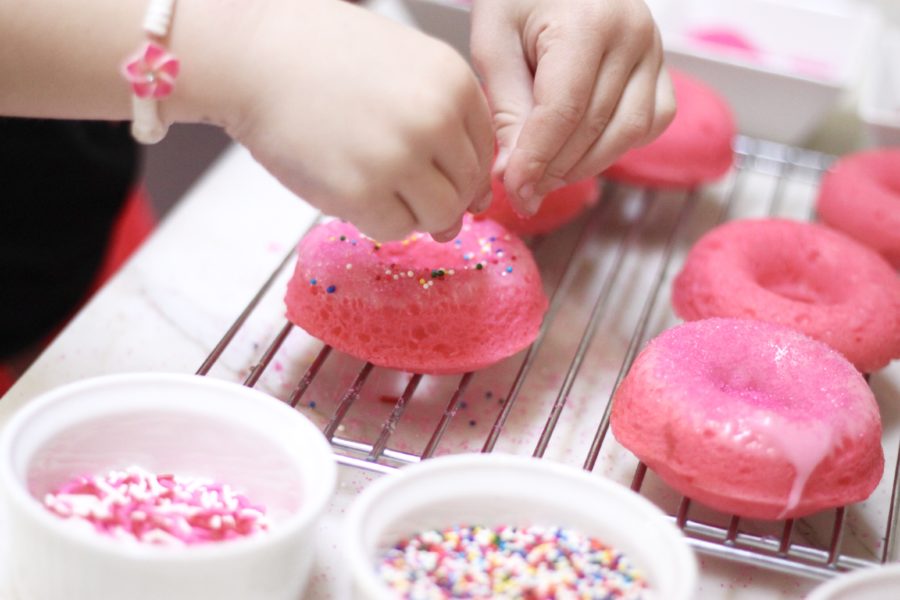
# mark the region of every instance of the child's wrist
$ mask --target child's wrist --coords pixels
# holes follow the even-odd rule
[[[229,128],[240,121],[248,103],[251,87],[247,80],[249,59],[244,41],[256,22],[257,7],[265,2],[229,2],[225,0],[189,0],[178,3],[168,38],[169,50],[180,60],[180,72],[174,90],[159,106],[161,119],[168,123],[207,123]]]

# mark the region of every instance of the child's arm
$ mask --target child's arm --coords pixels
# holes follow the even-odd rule
[[[467,205],[481,202],[489,191],[489,170],[494,148],[490,114],[478,83],[464,61],[443,44],[349,4],[332,0],[179,0],[166,46],[181,60],[173,94],[160,102],[161,115],[166,122],[210,122],[221,126],[250,149],[256,158],[289,188],[328,213],[351,220],[366,233],[384,239],[398,238],[415,229],[452,236]],[[13,116],[123,120],[131,117],[130,87],[120,74],[121,65],[144,41],[141,24],[148,0],[5,0],[0,6],[0,114]]]

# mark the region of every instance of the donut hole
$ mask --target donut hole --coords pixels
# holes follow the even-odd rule
[[[714,385],[717,389],[731,399],[739,401],[751,407],[767,409],[780,409],[789,408],[789,404],[782,390],[772,384],[770,378],[765,373],[737,367],[733,364],[714,365],[711,378]]]
[[[823,267],[820,253],[813,249],[801,257],[794,256],[786,260],[782,257],[775,257],[779,259],[760,266],[755,273],[755,280],[758,285],[772,293],[792,301],[812,305],[832,305],[842,303],[847,298],[847,291],[841,286],[834,285],[834,281],[840,280],[841,275]],[[801,263],[798,258],[804,259]]]
[[[884,173],[873,170],[873,172],[867,173],[876,186],[891,195],[896,196],[900,196],[900,177],[887,177]]]

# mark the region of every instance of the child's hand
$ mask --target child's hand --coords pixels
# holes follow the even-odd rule
[[[326,212],[351,221],[366,234],[382,240],[398,239],[414,230],[431,232],[442,241],[455,237],[466,207],[481,208],[490,191],[490,167],[493,155],[493,134],[490,112],[479,83],[462,58],[444,44],[351,5],[333,0],[277,0],[259,5],[255,23],[248,24],[246,59],[239,67],[241,105],[228,131],[251,150],[252,154],[286,186]]]
[[[500,149],[495,169],[501,175],[510,198],[520,211],[533,215],[544,195],[566,183],[597,175],[629,148],[651,141],[668,125],[674,115],[675,105],[671,84],[662,66],[662,50],[658,31],[643,0],[475,0],[472,21],[472,58],[484,79],[490,101]]]

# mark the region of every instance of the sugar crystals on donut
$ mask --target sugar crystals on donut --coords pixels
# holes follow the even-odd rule
[[[867,499],[881,479],[884,465],[879,411],[873,395],[860,373],[845,359],[831,348],[790,328],[748,319],[703,319],[669,329],[650,342],[640,354],[614,395],[611,422],[614,437],[677,491],[712,508],[740,516],[765,519],[793,518]]]
[[[791,327],[828,344],[843,354],[864,373],[878,370],[900,355],[900,280],[892,268],[875,252],[840,233],[823,226],[784,219],[746,219],[726,223],[706,233],[691,249],[673,287],[673,305],[678,316],[689,320],[712,317],[739,317],[759,319]]]

